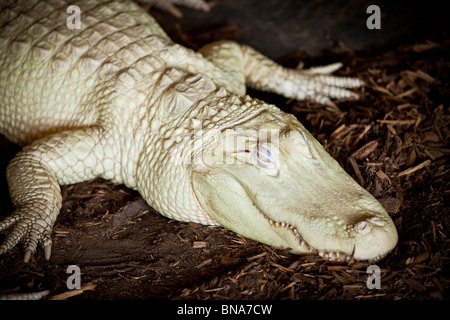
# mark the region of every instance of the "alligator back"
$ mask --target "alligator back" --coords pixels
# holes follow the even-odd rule
[[[103,0],[73,1],[79,10],[80,29],[71,27],[76,11],[70,11],[69,4],[63,0],[31,0],[7,1],[0,2],[0,132],[12,141],[24,145],[48,134],[65,130],[89,126],[96,122],[99,115],[96,105],[92,100],[97,98],[95,90],[104,82],[146,55],[164,47],[170,40],[150,15],[133,2],[111,2]]]

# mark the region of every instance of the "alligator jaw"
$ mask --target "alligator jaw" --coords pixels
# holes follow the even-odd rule
[[[271,218],[272,214],[267,213],[246,191],[243,185],[233,176],[228,173],[218,170],[209,170],[209,172],[194,172],[193,186],[198,199],[209,216],[223,226],[244,236],[273,246],[280,249],[290,249],[293,254],[316,254],[333,263],[346,263],[352,260],[373,262],[378,261],[385,257],[390,250],[376,256],[367,258],[355,254],[355,248],[360,244],[352,244],[346,245],[347,252],[334,249],[327,249],[327,243],[320,247],[311,245],[311,241],[307,241],[300,230],[305,225],[300,222],[294,224],[275,218]],[[374,217],[361,221],[368,221]],[[230,207],[234,209],[231,214]],[[220,188],[221,192],[215,192]]]
[[[319,249],[314,248],[307,243],[296,228],[288,223],[275,221],[268,217],[267,215],[263,214],[264,218],[268,221],[269,225],[278,228],[285,228],[291,232],[297,240],[302,248],[304,248],[305,252],[308,252],[312,254],[316,254],[320,256],[326,260],[335,263],[340,263],[349,262],[353,259],[354,249],[350,255],[341,251],[330,251]],[[377,262],[381,260],[389,254],[387,253],[378,256],[367,261],[370,262]]]

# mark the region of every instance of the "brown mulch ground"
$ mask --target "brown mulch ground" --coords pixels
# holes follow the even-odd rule
[[[261,97],[296,115],[299,119],[354,178],[380,200],[394,220],[399,232],[399,243],[395,250],[377,265],[381,268],[381,289],[369,290],[366,285],[368,262],[356,262],[345,265],[330,264],[315,256],[295,256],[246,239],[226,229],[169,220],[154,212],[135,192],[99,179],[62,188],[64,204],[54,229],[52,259],[46,263],[40,250],[26,266],[22,261],[22,250],[20,246],[0,257],[0,290],[27,292],[48,289],[52,298],[66,292],[67,266],[75,263],[81,268],[83,288],[91,289],[79,292],[71,299],[139,299],[158,298],[181,299],[428,299],[448,299],[449,280],[449,178],[450,84],[449,65],[450,41],[436,40],[399,46],[386,51],[351,53],[339,47],[325,58],[312,58],[302,54],[290,55],[279,61],[287,66],[294,66],[300,61],[313,65],[341,60],[347,68],[338,73],[355,75],[366,81],[367,86],[360,90],[360,101],[340,101],[335,109],[308,102],[287,101],[273,95],[257,93]],[[4,201],[0,208],[1,215],[7,214],[8,204]],[[15,147],[3,142],[10,149]]]

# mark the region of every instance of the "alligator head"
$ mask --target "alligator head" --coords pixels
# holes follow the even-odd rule
[[[203,153],[201,164],[193,171],[192,182],[196,196],[206,213],[223,226],[247,237],[277,248],[289,249],[295,254],[316,253],[329,260],[340,261],[348,261],[352,257],[356,260],[377,260],[383,257],[395,247],[398,238],[396,229],[390,217],[377,200],[346,173],[294,116],[282,112],[275,107],[267,109],[251,119],[221,132],[208,147],[211,152]]]

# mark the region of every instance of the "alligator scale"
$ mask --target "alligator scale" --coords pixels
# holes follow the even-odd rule
[[[46,259],[50,258],[52,229],[61,207],[60,185],[76,183],[99,177],[123,184],[138,191],[147,202],[162,215],[182,221],[221,225],[249,238],[299,254],[315,253],[335,261],[380,259],[396,246],[397,232],[390,217],[374,197],[354,181],[295,118],[274,106],[246,95],[246,85],[296,99],[310,99],[326,105],[336,98],[358,98],[350,89],[362,86],[361,80],[331,75],[341,64],[301,70],[284,68],[249,47],[230,41],[215,42],[196,52],[172,42],[151,16],[133,2],[108,0],[66,1],[2,0],[0,11],[0,133],[23,148],[7,166],[7,178],[14,211],[0,223],[0,231],[8,234],[0,247],[2,254],[22,241],[25,252],[24,260],[28,261],[39,245],[43,246]],[[80,29],[72,29],[67,27],[68,5],[77,5],[81,11]]]

